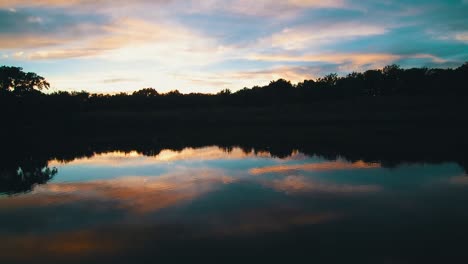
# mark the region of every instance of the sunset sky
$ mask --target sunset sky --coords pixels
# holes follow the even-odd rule
[[[33,71],[47,78],[52,85],[51,90],[84,90],[103,93],[128,92],[145,87],[153,87],[161,92],[177,89],[183,93],[193,92],[214,93],[227,88],[234,91],[247,87],[266,84],[271,80],[283,78],[296,82],[319,77],[332,72],[342,75],[352,71],[360,71],[395,63],[405,67],[456,67],[468,60],[468,0],[384,0],[378,1],[358,0],[131,0],[0,0],[0,65],[22,66],[25,71]]]

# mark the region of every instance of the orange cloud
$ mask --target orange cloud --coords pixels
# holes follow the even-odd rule
[[[32,193],[11,198],[7,200],[0,200],[0,208],[49,206],[54,205],[74,203],[80,201],[94,201],[97,203],[109,201],[116,202],[118,207],[128,210],[129,212],[142,213],[152,212],[169,207],[181,202],[190,200],[213,190],[219,185],[231,183],[234,179],[225,175],[221,171],[215,170],[200,169],[198,170],[182,170],[175,173],[170,173],[165,175],[150,177],[127,177],[109,180],[95,181],[80,183],[51,183],[44,185],[36,186]]]
[[[343,63],[350,62],[357,65],[361,65],[371,63],[381,63],[386,64],[401,58],[401,56],[399,55],[380,53],[336,53],[332,54],[310,54],[300,55],[278,54],[253,54],[247,57],[252,60],[267,61],[300,62],[329,62],[338,64]]]
[[[254,71],[246,71],[242,72],[226,73],[225,78],[233,80],[233,82],[236,80],[246,80],[250,82],[250,86],[254,85],[267,84],[272,80],[276,80],[281,78],[292,81],[293,83],[302,81],[308,79],[314,78],[314,71],[308,67],[292,66],[281,66],[270,69]],[[243,87],[249,86],[247,83]]]
[[[256,152],[245,153],[241,148],[234,148],[228,152],[218,147],[214,147],[195,148],[186,148],[180,151],[168,150],[162,150],[158,155],[152,156],[146,156],[134,151],[128,153],[120,152],[113,152],[95,155],[91,158],[87,158],[77,159],[66,164],[73,165],[100,166],[125,167],[135,167],[160,163],[177,161],[182,160],[205,160],[203,161],[221,159],[242,159],[250,157],[271,157],[270,153]],[[48,166],[53,167],[61,166],[63,163],[57,160],[49,161]]]
[[[98,55],[102,53],[102,50],[98,49],[58,49],[60,50],[56,50],[42,51],[36,52],[29,55],[28,58],[32,60],[43,60],[48,59],[52,60],[72,58],[88,57],[92,57]]]
[[[82,23],[69,28],[60,34],[51,32],[45,36],[34,33],[18,34],[0,37],[0,48],[9,49],[26,49],[24,58],[32,60],[55,60],[71,58],[84,58],[89,57],[123,61],[127,60],[132,61],[138,59],[146,60],[151,58],[168,67],[173,66],[184,67],[191,63],[199,65],[222,60],[230,49],[218,44],[214,38],[207,37],[179,24],[160,21],[156,22],[150,22],[143,20],[124,17],[114,19],[111,23],[100,25]]]
[[[6,34],[0,34],[0,49],[13,49],[24,48],[24,49],[41,47],[54,46],[66,43],[69,40],[65,39],[38,36],[30,35],[19,35],[21,36]]]
[[[251,54],[246,57],[251,60],[274,62],[315,62],[340,64],[339,70],[344,71],[353,71],[366,70],[363,68],[364,64],[367,68],[382,68],[383,66],[391,64],[401,59],[413,58],[418,59],[430,59],[436,63],[442,63],[447,61],[432,54],[414,54],[404,55],[381,53],[337,53],[329,54],[323,53],[325,54],[305,54],[301,55],[281,54]]]
[[[346,162],[340,161],[334,162],[327,162],[304,164],[282,165],[265,167],[261,168],[255,168],[250,170],[249,173],[253,175],[259,175],[269,173],[289,173],[295,171],[326,171],[341,170],[358,169],[362,169],[381,168],[380,164],[374,163],[367,163],[360,161],[353,163]]]

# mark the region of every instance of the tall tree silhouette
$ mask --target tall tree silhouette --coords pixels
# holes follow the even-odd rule
[[[17,94],[22,94],[35,91],[36,90],[49,89],[50,85],[44,77],[40,76],[35,73],[31,72],[24,72],[22,68],[18,67],[2,66],[0,69],[0,90],[4,92],[7,91],[11,91]]]

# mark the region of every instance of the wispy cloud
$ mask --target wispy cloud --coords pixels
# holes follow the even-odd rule
[[[26,53],[26,57],[32,60],[52,60],[76,58],[83,58],[100,57],[113,60],[127,60],[150,59],[163,62],[166,66],[170,63],[182,65],[190,62],[198,64],[209,62],[218,54],[225,52],[226,48],[219,45],[214,40],[196,33],[181,25],[164,23],[152,23],[141,20],[125,18],[116,20],[109,24],[97,25],[95,31],[101,33],[75,39],[71,36],[65,39],[50,37],[26,36],[16,36],[0,41],[0,45],[5,48],[19,47],[13,43],[24,39],[22,46],[33,50]]]
[[[155,4],[166,4],[174,1],[169,0],[136,0],[132,1],[120,0],[101,0],[97,1],[93,0],[0,0],[0,7],[7,8],[35,7],[90,7],[88,6],[95,7],[115,6],[128,5]]]
[[[337,65],[336,70],[342,72],[347,72],[365,70],[372,68],[379,68],[399,61],[403,59],[427,59],[435,63],[443,63],[447,61],[444,59],[431,54],[398,54],[376,53],[337,53],[307,54],[299,55],[284,53],[286,54],[252,54],[247,57],[251,60],[275,62],[299,62],[322,63],[331,63]]]
[[[274,48],[280,48],[286,50],[302,50],[332,43],[338,41],[344,41],[359,37],[385,34],[387,30],[384,26],[363,24],[356,22],[341,22],[328,24],[316,23],[309,25],[284,29],[280,32],[276,33],[269,37],[260,40],[259,46],[270,46]]]
[[[464,32],[461,32],[454,34],[454,39],[465,43],[468,43],[468,31]]]
[[[117,178],[117,179],[85,182],[79,183],[65,183],[49,184],[41,186],[37,186],[30,195],[19,197],[11,201],[8,206],[15,207],[24,207],[33,206],[37,207],[64,204],[71,204],[86,201],[92,201],[95,203],[106,203],[113,200],[115,209],[120,208],[126,210],[130,213],[135,213],[139,214],[153,212],[172,206],[184,201],[190,200],[212,191],[220,185],[231,183],[234,179],[223,174],[222,171],[211,169],[199,169],[197,170],[189,170],[149,177],[137,176]],[[197,178],[186,177],[196,172]],[[0,208],[7,205],[0,202]],[[41,200],[36,198],[41,196]]]
[[[341,184],[335,184],[315,181],[311,179],[301,176],[288,176],[283,179],[275,180],[271,182],[266,182],[266,185],[276,190],[292,194],[299,193],[321,193],[344,194],[349,194],[370,193],[379,192],[382,188],[377,185],[363,185]]]
[[[288,173],[296,171],[329,171],[340,170],[363,169],[367,169],[380,168],[380,164],[374,163],[365,163],[361,161],[359,162],[351,163],[339,161],[334,162],[327,162],[304,164],[282,165],[251,169],[249,172],[253,175],[258,175],[268,173]]]
[[[322,1],[312,0],[287,0],[283,1],[265,0],[259,0],[255,1],[247,0],[208,0],[204,1],[192,0],[136,0],[132,1],[120,0],[103,0],[99,1],[87,0],[39,0],[35,1],[29,0],[0,0],[0,7],[7,8],[39,7],[44,8],[52,7],[81,9],[82,10],[106,11],[132,7],[153,7],[170,6],[173,10],[177,10],[178,12],[195,13],[226,12],[243,15],[256,16],[281,16],[294,14],[305,9],[316,8],[341,8],[346,6],[346,0],[326,0]]]
[[[113,83],[122,83],[135,82],[140,80],[133,78],[110,78],[112,79],[107,79],[101,81],[104,83],[108,83],[106,84]]]
[[[326,0],[322,1],[314,0],[287,0],[283,1],[267,0],[259,0],[255,1],[245,0],[233,0],[229,1],[214,1],[223,6],[221,8],[231,12],[245,15],[256,16],[290,17],[298,13],[308,9],[333,8],[344,8],[347,3],[343,0]]]
[[[383,62],[385,63],[393,61],[400,58],[400,56],[391,54],[379,53],[331,53],[329,54],[307,54],[303,55],[285,54],[251,54],[248,58],[252,60],[268,61],[289,62],[327,62],[338,63],[351,62],[355,64],[362,64]]]

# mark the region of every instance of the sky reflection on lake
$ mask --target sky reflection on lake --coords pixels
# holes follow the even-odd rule
[[[28,263],[34,261],[44,263],[113,261],[125,263],[137,259],[141,261],[165,258],[176,261],[195,256],[213,257],[218,255],[255,256],[278,261],[280,256],[338,263],[347,259],[369,262],[393,262],[398,263],[445,260],[466,255],[463,249],[468,239],[468,211],[465,206],[468,201],[468,178],[461,167],[455,163],[435,164],[406,164],[393,168],[385,168],[379,163],[350,162],[340,159],[333,161],[296,152],[285,158],[276,158],[267,153],[245,152],[238,148],[227,150],[217,147],[207,147],[198,149],[187,148],[181,151],[164,150],[156,156],[146,156],[133,152],[112,152],[78,159],[65,163],[55,160],[48,161],[49,168],[56,167],[58,172],[47,184],[37,185],[28,193],[0,197],[0,263]],[[370,251],[360,255],[364,249]]]

